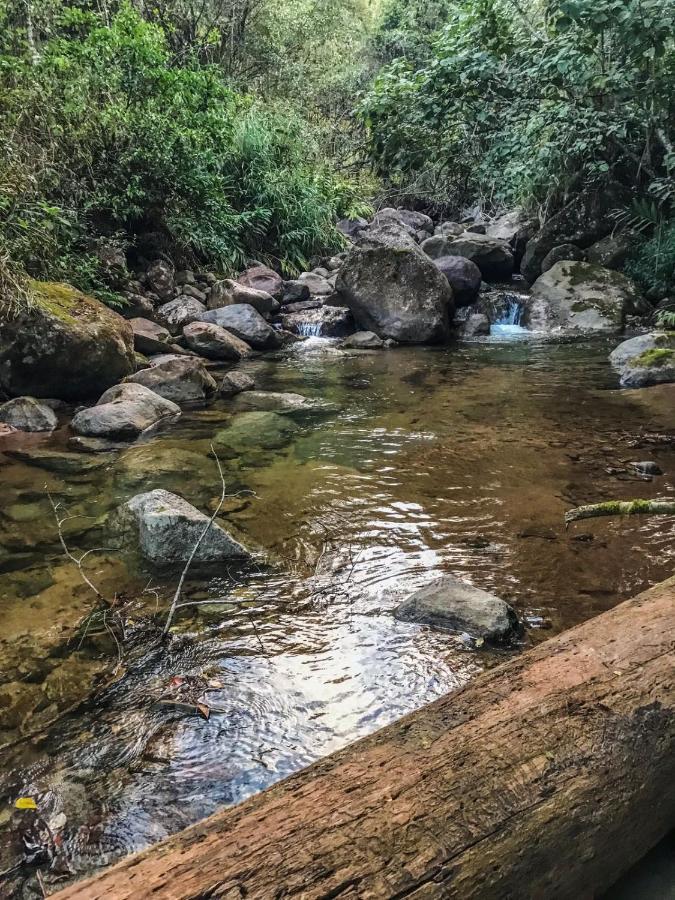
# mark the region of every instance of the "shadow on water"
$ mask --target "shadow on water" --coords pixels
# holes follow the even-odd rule
[[[470,651],[460,638],[395,621],[391,613],[401,598],[445,570],[510,600],[529,624],[524,646],[582,621],[672,573],[674,529],[672,519],[606,520],[564,528],[562,515],[569,506],[612,498],[665,496],[675,491],[672,396],[665,391],[619,392],[606,361],[607,343],[498,343],[343,354],[330,342],[312,338],[292,352],[246,363],[261,387],[329,399],[340,412],[279,431],[274,417],[252,432],[233,401],[186,413],[178,424],[120,453],[76,454],[66,451],[63,432],[0,455],[4,502],[0,517],[1,673],[3,751],[0,784],[4,802],[0,869],[13,865],[26,819],[11,807],[17,796],[36,797],[40,816],[63,837],[59,855],[78,876],[137,850],[227,804],[235,803],[301,767],[460,685],[503,656]],[[191,581],[186,596],[199,604],[183,610],[169,645],[149,641],[141,623],[154,609],[166,610],[176,579],[137,570],[121,555],[93,554],[92,575],[104,590],[131,598],[129,649],[121,671],[87,701],[49,726],[59,712],[77,703],[110,670],[115,651],[105,634],[89,634],[81,646],[72,637],[92,598],[59,552],[45,487],[78,519],[69,520],[67,539],[82,550],[103,546],[105,514],[134,493],[160,487],[180,493],[204,510],[213,509],[220,489],[209,447],[218,446],[229,490],[254,493],[228,499],[223,520],[236,536],[256,552],[256,563],[248,572],[219,571]],[[156,704],[176,675],[195,680],[212,711],[208,721],[177,706]],[[654,459],[665,474],[648,482],[632,473],[631,460]]]

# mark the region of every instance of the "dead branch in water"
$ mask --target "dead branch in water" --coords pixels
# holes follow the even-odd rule
[[[638,500],[628,501],[611,501],[578,507],[569,511],[565,514],[565,522],[567,526],[572,522],[584,519],[608,516],[628,516],[640,514],[663,515],[675,515],[675,501],[663,500]]]

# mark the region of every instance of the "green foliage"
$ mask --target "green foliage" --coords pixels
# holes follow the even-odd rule
[[[238,90],[209,46],[218,40],[217,22],[227,23],[234,4],[214,1],[220,18],[207,33],[194,34],[192,44],[177,44],[180,35],[159,16],[159,4],[141,4],[145,18],[128,2],[103,4],[103,12],[86,2],[63,3],[53,0],[36,9],[32,3],[0,2],[0,242],[16,272],[19,265],[39,277],[68,280],[114,304],[120,301],[97,255],[98,238],[115,235],[130,252],[149,235],[179,262],[200,262],[225,270],[240,269],[251,256],[277,263],[288,272],[297,272],[311,255],[342,246],[334,221],[359,207],[360,184],[339,174],[321,142],[327,127],[299,113],[289,97],[264,100]],[[193,5],[173,0],[163,8],[188,17]],[[302,6],[306,13],[311,4],[288,0],[287,6]]]
[[[627,263],[626,270],[644,289],[662,297],[675,290],[675,221],[659,225],[651,238],[638,246],[632,259]]]
[[[498,203],[556,206],[567,193],[583,188],[601,191],[616,181],[664,203],[674,194],[675,154],[675,0],[457,0],[451,4],[447,22],[436,34],[427,58],[417,66],[401,58],[382,69],[360,110],[369,132],[372,157],[381,172],[393,172],[397,179],[440,195],[472,199],[479,195]]]

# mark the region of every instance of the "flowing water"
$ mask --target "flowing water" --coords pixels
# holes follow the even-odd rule
[[[563,514],[571,506],[612,498],[672,496],[675,489],[675,421],[671,387],[621,392],[607,363],[608,342],[544,343],[537,340],[343,354],[329,341],[312,338],[291,351],[244,365],[261,387],[331,400],[335,412],[284,429],[274,415],[262,425],[228,401],[185,412],[180,422],[121,452],[91,454],[68,451],[66,428],[47,438],[11,438],[1,448],[2,505],[0,519],[0,744],[0,869],[10,869],[25,853],[26,814],[12,808],[17,797],[30,796],[58,840],[56,871],[68,869],[81,876],[261,789],[315,759],[461,685],[505,654],[473,649],[465,638],[399,622],[391,614],[400,599],[442,572],[451,572],[511,601],[528,625],[519,650],[602,611],[673,572],[675,521],[666,517],[593,520],[564,529]],[[254,566],[195,577],[185,594],[195,605],[180,609],[170,644],[157,644],[146,616],[167,610],[177,579],[145,571],[124,555],[106,550],[105,514],[134,493],[159,487],[177,492],[204,510],[214,509],[221,487],[209,446],[219,446],[229,493],[223,516],[226,526],[256,554]],[[61,527],[69,547],[93,551],[82,565],[103,594],[125,603],[127,638],[123,662],[110,680],[118,653],[105,621],[75,630],[94,598],[60,548],[47,489],[65,521]],[[208,721],[183,706],[156,700],[174,696],[178,675],[213,709]],[[26,865],[4,882],[9,896],[39,896]],[[647,481],[633,473],[630,461],[655,460],[665,474]]]

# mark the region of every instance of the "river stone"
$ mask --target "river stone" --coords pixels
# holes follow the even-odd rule
[[[353,334],[345,339],[342,346],[348,349],[358,349],[367,350],[382,349],[385,343],[374,333],[369,331],[361,331]]]
[[[483,235],[465,232],[462,236],[450,242],[447,255],[463,257],[475,263],[480,270],[483,278],[487,281],[510,279],[514,269],[514,262],[513,255],[504,242]]]
[[[284,283],[284,288],[281,303],[284,306],[309,301],[310,295],[309,286],[304,282],[297,280],[289,280]]]
[[[58,426],[57,418],[52,408],[31,397],[19,397],[0,405],[0,421],[19,430],[29,432],[51,432]]]
[[[72,420],[71,427],[77,433],[84,436],[117,438],[125,440],[132,440],[139,436],[142,432],[164,420],[176,418],[181,414],[180,407],[141,384],[125,383],[110,388],[102,395],[96,406],[78,412]]]
[[[275,299],[280,299],[283,293],[283,287],[284,283],[282,277],[273,270],[266,266],[260,265],[249,268],[238,277],[237,281],[246,287],[267,293]]]
[[[411,235],[408,229],[401,225],[393,222],[384,224],[371,226],[363,231],[358,238],[358,247],[363,250],[387,247],[396,249],[405,248],[418,251],[418,243],[415,236]]]
[[[299,275],[298,282],[307,286],[310,296],[313,298],[331,296],[334,292],[334,287],[324,276],[311,272],[306,272]]]
[[[615,234],[609,235],[589,247],[587,251],[587,258],[589,262],[610,269],[621,270],[640,239],[634,234],[630,232],[622,232]]]
[[[638,387],[675,382],[675,331],[656,331],[634,337],[621,343],[610,355],[610,362],[619,373],[621,385],[627,387]]]
[[[423,232],[430,235],[433,234],[434,227],[432,219],[427,215],[417,212],[401,208],[396,209],[392,208],[383,208],[375,215],[372,224],[376,227],[384,225],[393,224],[405,228],[411,236],[416,236],[418,232]]]
[[[6,455],[32,466],[61,475],[80,475],[100,469],[108,463],[106,458],[87,456],[81,453],[77,453],[45,449],[33,449],[29,450],[5,450]]]
[[[525,225],[526,220],[521,210],[516,209],[499,216],[487,225],[485,233],[489,237],[506,243],[512,245],[519,231]]]
[[[242,392],[255,390],[255,381],[251,376],[243,372],[232,371],[226,373],[223,377],[220,388],[221,395],[227,397],[232,397]]]
[[[312,399],[296,393],[252,390],[238,395],[233,403],[236,409],[247,410],[268,411],[302,418],[313,415],[326,415],[336,412],[336,407],[332,404],[325,401]]]
[[[123,317],[128,320],[139,318],[150,320],[155,316],[155,308],[150,298],[143,295],[131,292],[126,292],[125,297],[127,304],[119,311]]]
[[[541,267],[542,274],[551,269],[557,263],[563,261],[586,261],[586,252],[574,244],[562,244],[554,247],[546,256],[542,262]]]
[[[193,322],[183,328],[183,335],[189,348],[205,358],[217,360],[237,361],[250,355],[251,349],[247,343],[220,326],[204,322]]]
[[[207,300],[207,295],[195,285],[185,284],[182,288],[180,294],[198,300],[205,305]]]
[[[156,311],[157,318],[172,334],[176,334],[186,325],[199,319],[206,311],[206,306],[199,300],[181,295],[159,307]]]
[[[381,339],[391,339],[401,343],[437,343],[447,339],[449,332],[449,318],[454,310],[452,292],[447,280],[430,260],[420,250],[400,246],[369,249],[355,249],[349,255],[339,274],[337,285],[340,294],[351,309],[358,328],[376,333]]]
[[[438,234],[427,238],[421,243],[420,248],[429,258],[436,260],[442,257],[446,257],[450,255],[449,251],[451,240],[444,235]]]
[[[449,221],[439,224],[434,230],[434,235],[440,235],[444,237],[452,239],[461,236],[465,231],[464,225],[454,222]]]
[[[225,329],[255,349],[259,350],[276,349],[280,346],[281,340],[275,331],[255,309],[248,304],[235,304],[206,312],[199,317],[199,321],[215,324]]]
[[[276,450],[288,445],[300,428],[289,418],[275,412],[255,411],[242,413],[236,416],[229,427],[218,432],[214,438],[214,444],[219,451],[229,452],[230,455],[237,456],[256,450]]]
[[[453,291],[455,307],[459,308],[472,305],[477,299],[479,295],[482,281],[482,273],[476,264],[470,260],[460,256],[444,256],[434,260],[434,264],[445,276]]]
[[[151,264],[147,271],[147,282],[150,290],[163,300],[169,300],[173,295],[175,282],[173,265],[164,260],[157,260]]]
[[[203,401],[217,390],[217,384],[213,377],[207,372],[201,360],[187,357],[174,357],[143,370],[128,378],[127,382],[145,386],[167,400],[177,403],[183,403]]]
[[[214,472],[213,461],[201,454],[178,447],[168,447],[155,443],[129,447],[117,460],[114,471],[117,488],[125,493],[139,487],[152,488],[166,485],[171,487],[182,484],[187,477],[207,485]]]
[[[112,515],[110,525],[111,532],[120,538],[124,544],[137,541],[141,555],[151,564],[160,567],[165,567],[186,564],[210,519],[180,496],[161,489],[135,495]],[[209,564],[251,557],[249,552],[219,525],[214,522],[202,540],[194,556],[194,563]]]
[[[352,241],[358,238],[361,232],[368,227],[368,221],[360,217],[355,218],[347,218],[339,220],[336,224],[336,228],[347,238]]]
[[[207,306],[211,310],[238,304],[249,304],[262,315],[268,315],[279,310],[279,302],[266,291],[251,288],[231,279],[223,279],[212,286]]]
[[[134,336],[134,344],[137,351],[144,354],[162,353],[172,341],[172,337],[169,331],[162,326],[154,322],[144,318],[133,318],[128,321],[132,328]]]
[[[343,337],[353,332],[354,324],[352,314],[348,307],[322,306],[300,312],[284,313],[280,317],[283,328],[288,331],[306,336],[337,337]]]
[[[496,596],[477,588],[450,575],[444,575],[407,598],[395,611],[395,617],[402,621],[417,623],[455,632],[466,632],[473,637],[496,642],[503,641],[517,633],[518,621],[515,611],[505,602]]]
[[[491,326],[488,317],[483,313],[472,313],[463,324],[460,330],[460,336],[463,338],[469,338],[481,336],[486,336],[490,334]]]
[[[80,400],[94,396],[134,371],[135,363],[132,329],[127,321],[99,301],[66,284],[30,282],[36,299],[32,306],[14,315],[0,309],[0,387],[11,396],[55,397],[64,400]]]
[[[626,315],[638,312],[644,302],[635,283],[620,273],[584,262],[563,261],[556,264],[536,281],[532,288],[531,295],[524,305],[522,324],[535,331],[566,333],[604,332],[617,333],[622,330]]]

